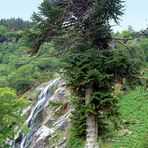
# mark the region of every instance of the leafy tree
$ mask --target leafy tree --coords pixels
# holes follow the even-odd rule
[[[5,27],[2,25],[0,25],[0,43],[6,41],[7,39],[5,35],[5,34],[7,31],[6,27]]]
[[[0,35],[4,35],[5,34],[7,30],[6,27],[5,27],[1,25],[0,26]]]
[[[133,26],[128,26],[128,29],[121,32],[121,36],[127,38],[134,36],[136,33],[132,27]]]
[[[20,114],[21,114],[22,110],[25,105],[26,104],[24,100],[20,98],[21,99],[17,99],[16,93],[15,91],[11,89],[6,87],[7,88],[0,88],[0,110],[1,108],[0,117],[0,144],[2,147],[4,143],[9,139],[13,138],[15,134],[16,130],[15,132],[16,125],[20,127],[22,126],[23,122],[23,120]]]

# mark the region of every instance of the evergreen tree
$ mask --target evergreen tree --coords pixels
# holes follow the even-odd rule
[[[30,31],[28,35],[32,49],[32,54],[35,54],[43,43],[47,41],[52,41],[55,43],[55,47],[63,53],[64,52],[62,59],[65,63],[63,66],[63,74],[64,78],[76,97],[73,97],[72,101],[75,107],[72,118],[71,117],[73,133],[76,137],[86,137],[86,148],[99,147],[98,142],[98,138],[105,133],[108,121],[114,121],[118,115],[118,110],[117,106],[118,100],[118,93],[115,92],[116,83],[122,85],[124,79],[127,84],[133,84],[137,78],[140,70],[140,58],[128,48],[126,48],[120,45],[114,47],[110,46],[112,42],[111,35],[111,28],[110,21],[113,20],[118,24],[119,17],[123,14],[123,0],[49,0],[44,0],[44,1],[39,8],[39,12],[33,14],[33,19],[38,25]]]
[[[24,21],[23,19],[19,18],[11,18],[9,19],[0,19],[0,27],[1,25],[5,26],[8,31],[15,31],[27,29],[32,27],[33,25],[33,23],[28,21]]]

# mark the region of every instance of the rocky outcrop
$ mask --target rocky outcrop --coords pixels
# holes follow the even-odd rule
[[[14,145],[15,148],[19,147],[20,148],[48,148],[48,147],[52,148],[56,147],[65,148],[66,146],[67,141],[68,137],[68,133],[67,132],[69,127],[69,123],[71,111],[70,98],[70,94],[65,84],[62,80],[58,79],[59,80],[54,80],[49,82],[45,84],[41,90],[40,94],[35,104],[28,109],[30,110],[27,110],[28,117],[26,121],[26,123],[30,129],[28,133],[24,134],[20,134],[19,139],[18,137]]]

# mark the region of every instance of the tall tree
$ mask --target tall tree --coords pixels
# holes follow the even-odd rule
[[[29,40],[32,47],[32,55],[36,53],[44,42],[48,41],[52,41],[55,43],[55,47],[61,51],[58,53],[65,53],[62,59],[65,63],[63,66],[63,75],[68,84],[77,97],[72,100],[75,107],[71,121],[72,121],[72,125],[75,131],[75,136],[86,137],[86,148],[98,148],[98,136],[100,137],[105,131],[106,125],[108,120],[113,121],[118,114],[117,104],[118,100],[116,93],[114,93],[114,88],[117,83],[122,84],[124,79],[126,79],[126,83],[132,83],[139,73],[140,67],[140,60],[138,60],[138,56],[129,50],[129,48],[123,48],[123,46],[110,46],[112,42],[111,35],[111,28],[110,21],[113,20],[118,24],[119,17],[123,14],[123,0],[49,0],[44,0],[39,8],[39,12],[33,14],[34,21],[37,22],[37,26],[28,33]]]

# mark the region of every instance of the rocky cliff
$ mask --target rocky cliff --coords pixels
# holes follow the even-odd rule
[[[23,113],[26,117],[26,121],[24,124],[28,126],[29,130],[28,133],[22,133],[22,130],[18,131],[18,135],[16,136],[15,141],[13,144],[13,148],[45,148],[49,147],[52,148],[56,147],[65,148],[67,144],[69,123],[71,110],[72,108],[69,102],[70,98],[70,94],[64,82],[59,78],[54,80],[53,80],[46,83],[40,88],[41,89],[37,88],[36,89],[39,95],[33,99],[32,98],[34,97],[29,97],[28,100],[30,100],[35,103],[27,108]]]

